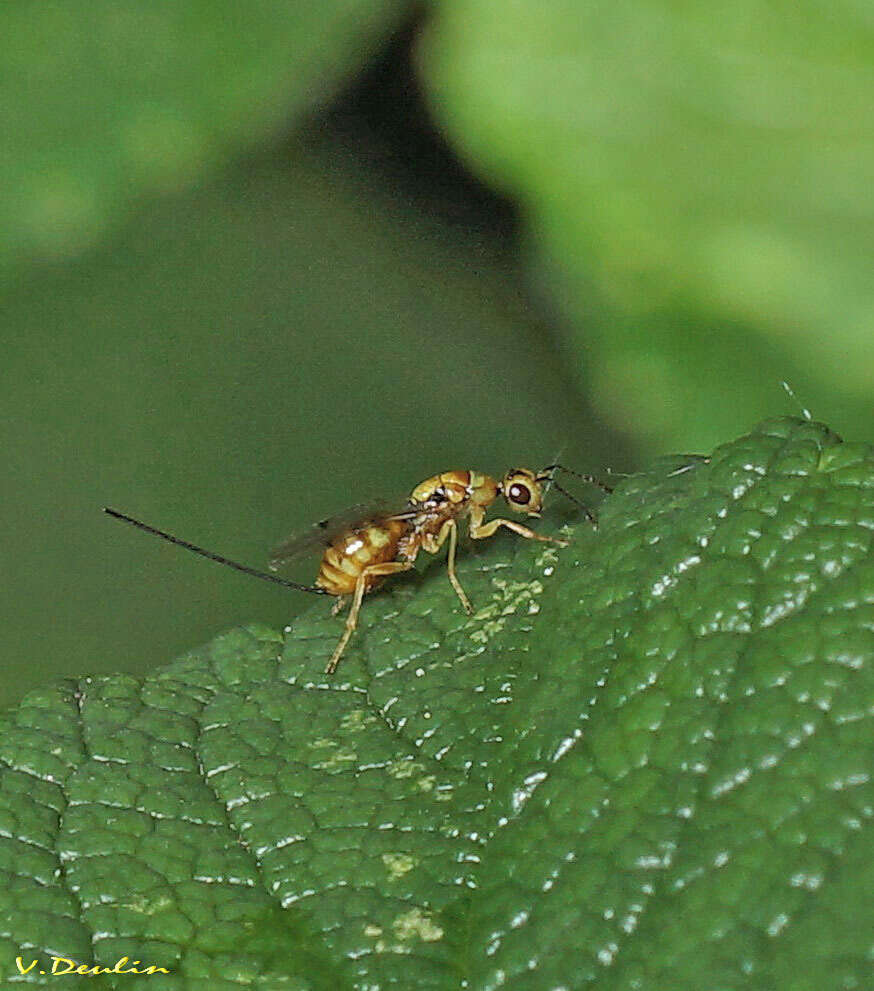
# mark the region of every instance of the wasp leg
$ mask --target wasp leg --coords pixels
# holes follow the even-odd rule
[[[450,523],[448,556],[447,560],[448,574],[450,581],[458,596],[466,612],[470,615],[473,610],[472,606],[462,587],[455,570],[455,564],[458,528],[456,523],[453,519]]]
[[[423,548],[430,553],[435,554],[439,551],[445,541],[449,538],[449,545],[447,563],[449,579],[465,610],[469,615],[473,611],[472,606],[457,576],[455,568],[458,528],[455,519],[450,519],[445,522],[436,536],[431,536],[423,540]]]
[[[338,596],[332,608],[331,613],[332,616],[336,616],[341,611],[345,604],[345,600],[343,596]]]
[[[494,535],[498,528],[503,526],[526,538],[546,542],[556,543],[560,546],[568,546],[568,541],[561,539],[539,534],[529,528],[508,519],[498,518],[483,524],[471,520],[469,532],[472,539],[483,539]]]
[[[332,674],[336,668],[353,632],[356,628],[361,604],[368,585],[368,579],[389,575],[408,570],[414,565],[409,561],[401,562],[387,562],[368,566],[363,569],[357,580],[351,606],[346,621],[344,632],[331,657],[325,669],[325,674]]]

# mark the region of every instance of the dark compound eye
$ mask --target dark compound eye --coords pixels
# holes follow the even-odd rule
[[[510,501],[519,505],[527,505],[531,500],[531,493],[528,487],[520,483],[513,483],[509,488],[507,497]]]

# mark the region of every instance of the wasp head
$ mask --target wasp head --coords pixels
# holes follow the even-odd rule
[[[510,470],[505,474],[500,483],[500,492],[507,503],[514,511],[536,517],[541,515],[544,491],[544,483],[550,479],[550,474],[536,473],[527,469],[514,468]]]

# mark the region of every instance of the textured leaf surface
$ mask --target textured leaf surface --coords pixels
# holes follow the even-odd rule
[[[869,5],[838,3],[669,4],[663,0],[581,4],[575,0],[548,0],[543,3],[449,0],[436,6],[435,24],[422,54],[432,106],[453,141],[481,173],[523,203],[556,299],[575,318],[579,354],[598,363],[593,373],[605,407],[631,431],[664,440],[689,436],[689,411],[719,429],[737,405],[738,378],[748,409],[760,408],[765,387],[792,373],[811,392],[824,385],[823,401],[855,400],[860,424],[867,415],[874,354],[870,330],[874,303],[870,273],[874,203],[874,61],[874,22]],[[627,319],[592,320],[601,298]],[[722,377],[726,363],[735,370],[728,390]],[[664,395],[673,396],[674,416],[665,406]],[[697,313],[697,327],[682,327]]]
[[[172,976],[100,978],[106,987],[195,988],[581,988],[618,989],[863,988],[869,976],[874,872],[870,834],[874,631],[874,459],[870,448],[844,444],[818,424],[776,420],[705,458],[674,459],[624,481],[604,505],[598,533],[581,526],[562,552],[502,538],[467,552],[459,573],[478,609],[469,619],[460,612],[439,564],[367,601],[360,632],[333,682],[320,674],[339,626],[320,602],[285,637],[265,629],[236,630],[141,681],[126,677],[84,681],[34,694],[3,718],[0,740],[0,974],[13,981],[16,955],[47,962],[51,954],[110,965],[122,955],[167,967]],[[67,977],[73,987],[95,979]]]

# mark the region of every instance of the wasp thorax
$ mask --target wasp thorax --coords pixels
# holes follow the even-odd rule
[[[512,469],[506,473],[501,482],[501,491],[504,498],[510,507],[516,511],[525,513],[529,515],[539,515],[542,508],[543,491],[542,486],[535,473],[526,469]]]

